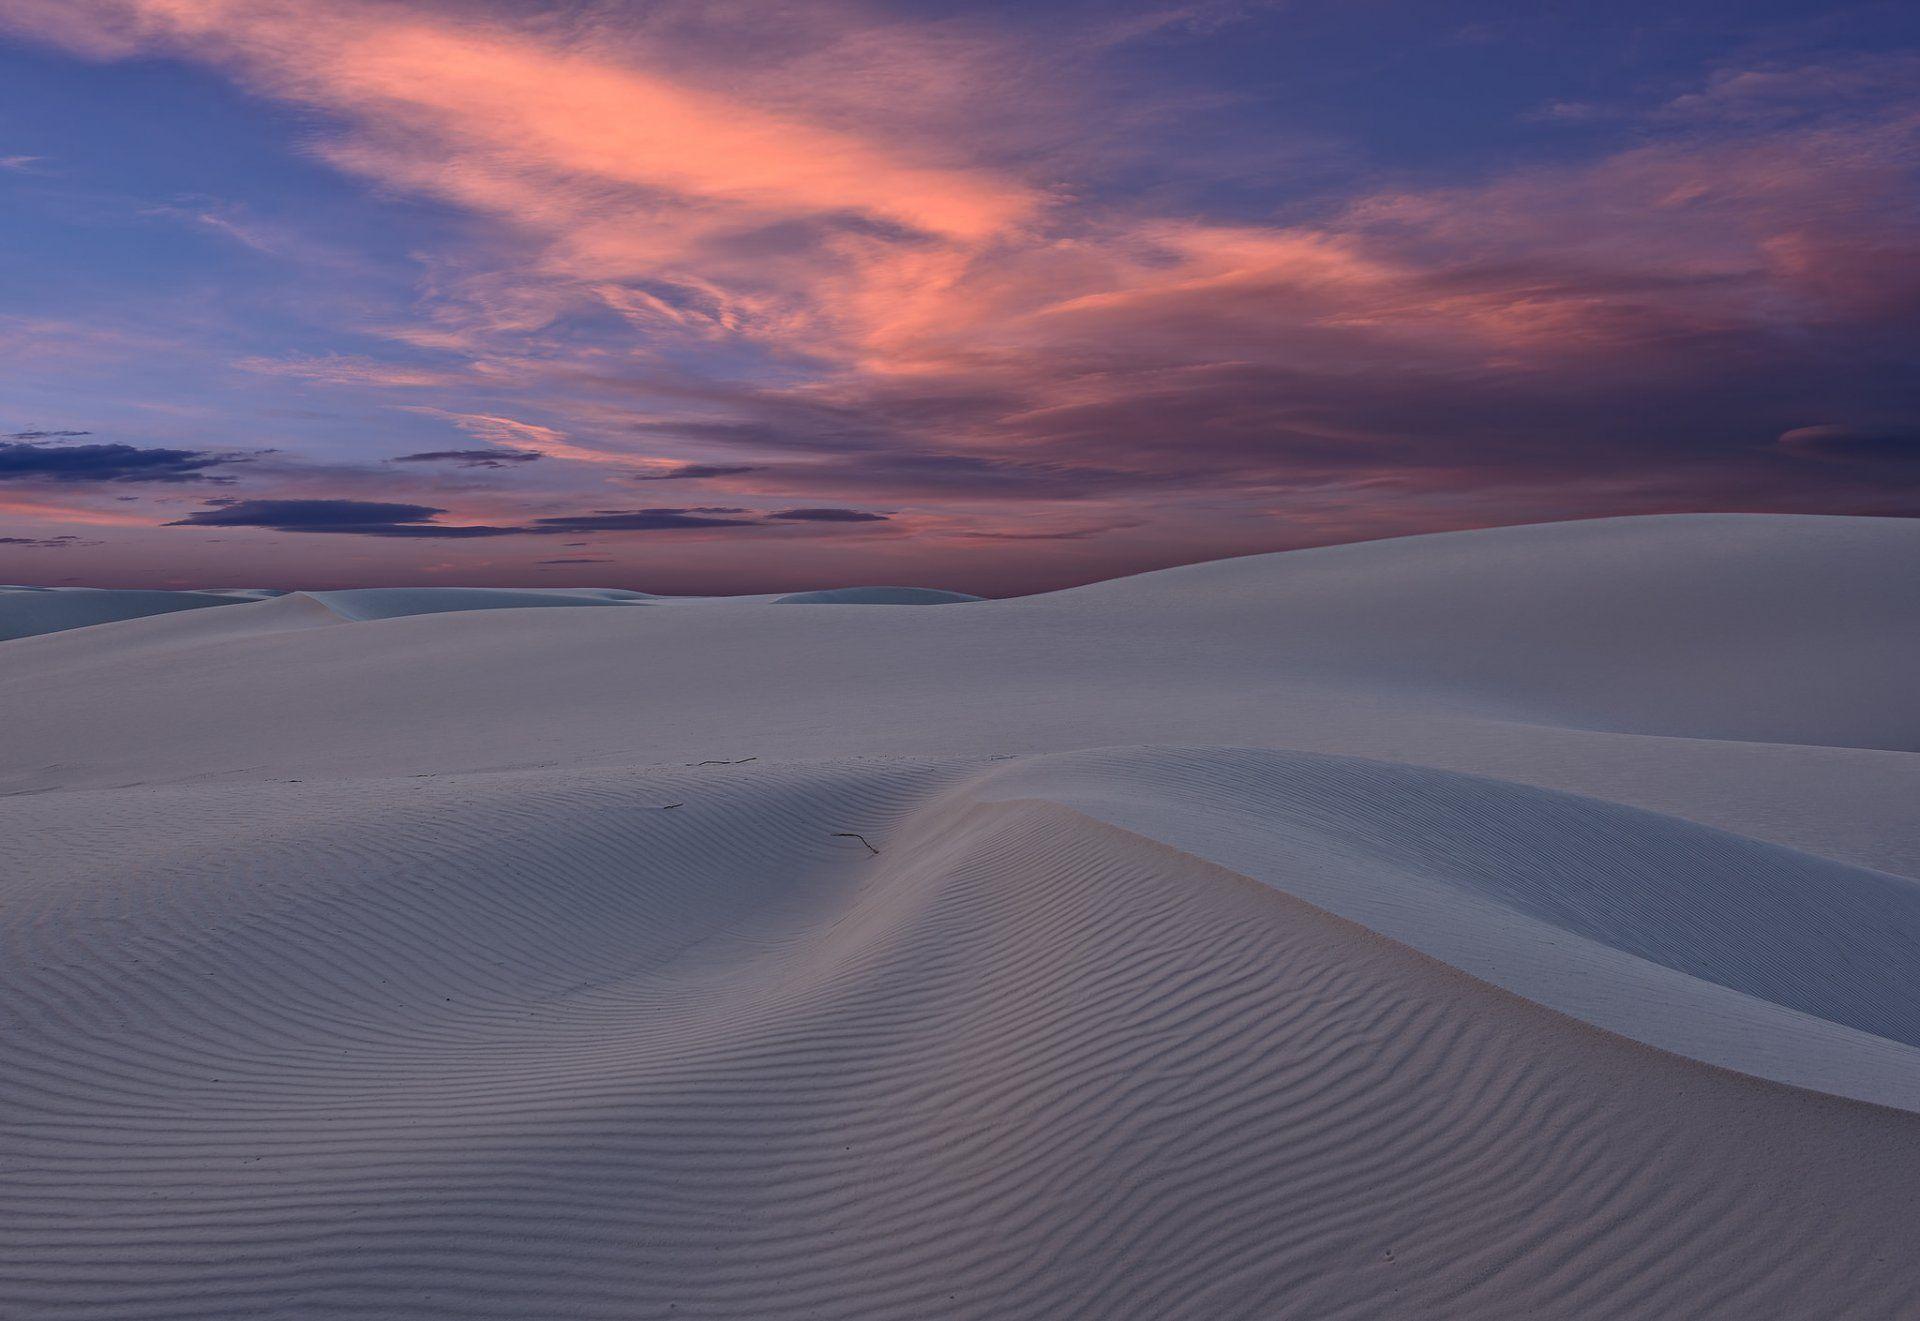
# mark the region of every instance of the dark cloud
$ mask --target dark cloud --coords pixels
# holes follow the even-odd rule
[[[861,510],[841,508],[797,508],[772,513],[767,516],[771,519],[803,522],[826,523],[858,523],[887,521],[888,516]]]
[[[18,546],[32,548],[65,548],[79,544],[100,544],[98,543],[83,543],[79,537],[70,535],[48,538],[38,538],[7,536],[0,536],[0,545]]]
[[[543,533],[578,533],[602,531],[657,531],[711,527],[747,527],[757,525],[755,520],[719,516],[746,513],[741,509],[718,507],[696,507],[692,508],[652,508],[632,510],[602,510],[587,514],[537,519],[523,531]]]
[[[1528,306],[1528,291],[1551,287],[1557,303],[1594,323],[1519,342],[1491,359],[1485,344],[1462,332],[1395,338],[1332,321],[1284,325],[1285,298],[1268,298],[1246,313],[1245,343],[1274,342],[1275,352],[1249,361],[1239,345],[1216,345],[1221,361],[1182,361],[1191,344],[1145,318],[1126,318],[1058,360],[968,360],[963,369],[980,389],[943,388],[940,380],[840,382],[833,403],[764,388],[692,394],[699,407],[735,412],[734,420],[671,420],[636,424],[636,431],[714,447],[716,461],[738,446],[759,488],[826,506],[967,501],[1182,505],[1196,492],[1245,506],[1256,519],[1284,510],[1339,509],[1341,535],[1361,535],[1372,522],[1391,535],[1457,524],[1466,498],[1482,522],[1692,509],[1852,512],[1872,497],[1875,472],[1912,472],[1898,428],[1869,429],[1767,445],[1796,419],[1857,415],[1864,408],[1901,418],[1911,390],[1910,355],[1884,323],[1823,322],[1820,370],[1806,370],[1801,342],[1730,317],[1650,323],[1633,309],[1694,296],[1660,271],[1559,271],[1518,260],[1431,272],[1422,296],[1440,305]],[[984,536],[968,541],[1071,541],[1079,536]],[[1052,385],[1057,373],[1077,383],[1064,401]]]
[[[662,473],[640,473],[631,475],[632,480],[644,481],[695,480],[739,475],[761,471],[761,467],[756,465],[701,464],[683,464],[670,471]]]
[[[584,564],[601,564],[614,562],[609,558],[603,557],[564,557],[538,561],[538,565],[545,566],[575,565]]]
[[[143,482],[178,483],[229,483],[233,478],[209,474],[208,469],[245,461],[243,457],[169,448],[144,449],[124,444],[46,446],[33,439],[22,440],[18,437],[76,435],[85,433],[19,433],[0,443],[0,481],[20,479],[72,483]]]
[[[426,505],[344,499],[263,499],[222,501],[168,524],[172,526],[211,527],[263,527],[284,532],[338,533],[398,537],[466,538],[514,534],[521,529],[439,525],[431,521],[446,510]]]
[[[471,468],[503,468],[509,465],[536,461],[544,456],[536,452],[496,448],[420,452],[396,457],[389,461],[397,463],[426,463],[443,462]]]
[[[167,525],[205,528],[260,527],[285,532],[344,534],[404,538],[468,539],[524,535],[555,535],[605,531],[622,532],[760,526],[759,520],[729,517],[749,511],[730,507],[652,508],[624,510],[597,510],[590,513],[539,518],[525,525],[505,526],[444,524],[434,521],[447,510],[427,505],[345,499],[262,499],[218,502]]]
[[[52,439],[84,437],[93,434],[89,431],[77,430],[29,430],[12,433],[0,434],[0,439],[19,441],[36,441]]]

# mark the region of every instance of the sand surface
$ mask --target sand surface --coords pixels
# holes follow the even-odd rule
[[[1007,602],[861,588],[783,598],[680,599],[611,590],[386,589],[275,595],[0,591],[0,1280],[0,1318],[1143,1317],[1920,1317],[1920,520],[1694,516],[1607,520],[1422,537],[1205,564]]]

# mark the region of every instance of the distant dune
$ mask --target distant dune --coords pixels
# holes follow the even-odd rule
[[[965,603],[982,599],[968,594],[931,589],[904,587],[852,587],[790,594],[777,598],[774,604],[822,604],[931,605]]]
[[[269,589],[210,589],[202,591],[28,587],[0,585],[0,641],[210,606],[236,604],[296,594]],[[525,589],[468,587],[403,587],[313,591],[297,594],[318,602],[342,618],[359,621],[461,611],[535,608],[561,606],[628,605],[661,599],[648,593],[621,589]],[[963,593],[913,587],[849,587],[771,597],[717,598],[737,603],[921,605],[965,603],[983,599]]]
[[[891,587],[711,600],[604,590],[375,589],[225,601],[207,594],[0,592],[0,813],[9,852],[0,894],[0,1317],[1913,1317],[1920,1276],[1920,520],[1689,515],[1603,520],[1411,538],[1202,564],[1005,602]]]
[[[0,586],[0,641],[158,614],[231,604],[255,598],[215,592],[189,592]]]

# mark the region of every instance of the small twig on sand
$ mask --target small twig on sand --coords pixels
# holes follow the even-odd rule
[[[660,810],[672,810],[682,806],[685,804],[676,802],[678,803],[663,805]]]
[[[685,764],[696,767],[711,765],[728,765],[743,764],[759,760],[757,756],[733,760],[709,760]]]
[[[858,839],[873,855],[878,856],[880,851],[876,848],[862,835],[855,832],[834,832],[834,837],[848,837]]]

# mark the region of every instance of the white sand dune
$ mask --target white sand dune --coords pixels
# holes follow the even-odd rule
[[[426,587],[344,589],[292,593],[271,589],[209,589],[193,591],[69,588],[0,585],[0,641],[190,609],[299,595],[317,601],[342,618],[359,621],[458,611],[695,602],[716,598],[662,598],[643,592],[621,589]],[[934,605],[970,602],[982,599],[964,593],[909,587],[852,587],[784,595],[719,598],[729,603]]]
[[[1709,516],[1612,520],[1408,539],[1202,565],[959,611],[575,594],[632,609],[449,608],[445,597],[319,592],[23,637],[0,645],[0,806],[9,846],[0,911],[0,1317],[1908,1317],[1920,1283],[1920,524],[1896,520]]]

